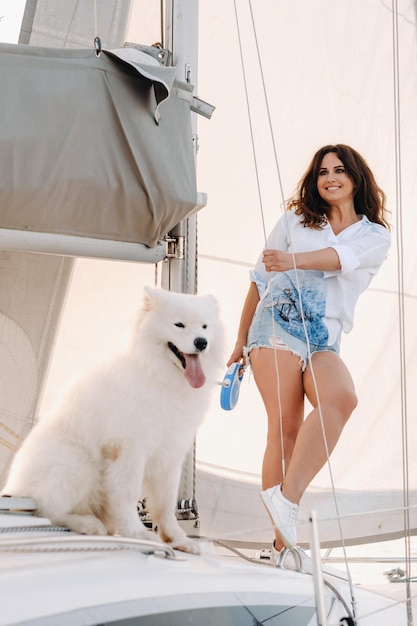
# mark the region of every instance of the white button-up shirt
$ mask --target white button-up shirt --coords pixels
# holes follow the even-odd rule
[[[365,216],[336,235],[329,224],[320,229],[305,227],[301,224],[302,216],[296,215],[294,211],[286,211],[277,223],[267,240],[266,248],[281,250],[287,252],[307,252],[331,247],[335,249],[339,257],[341,269],[333,271],[305,270],[295,269],[284,272],[266,272],[261,253],[254,269],[250,273],[250,279],[256,283],[261,300],[258,306],[273,306],[277,322],[291,334],[305,341],[305,327],[307,328],[310,343],[320,345],[331,345],[336,341],[342,330],[347,333],[352,330],[354,311],[359,296],[367,287],[385,259],[391,243],[390,232],[384,227],[371,221]],[[303,326],[302,316],[306,322]]]

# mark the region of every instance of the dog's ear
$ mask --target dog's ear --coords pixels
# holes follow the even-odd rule
[[[148,286],[144,286],[144,310],[147,311],[152,309],[154,305],[156,298],[157,294],[157,290]]]
[[[217,312],[219,309],[219,303],[217,299],[214,295],[210,294],[206,294],[208,295],[205,295],[206,300],[208,300],[215,308]]]

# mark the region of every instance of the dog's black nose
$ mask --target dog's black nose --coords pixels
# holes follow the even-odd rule
[[[204,351],[206,348],[208,343],[206,339],[201,337],[199,337],[194,340],[194,344],[198,351]]]

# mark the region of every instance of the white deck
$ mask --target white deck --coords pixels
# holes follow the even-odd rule
[[[267,561],[250,562],[223,548],[216,549],[210,542],[201,541],[202,555],[196,556],[180,553],[154,543],[111,537],[87,537],[51,528],[49,521],[26,514],[4,514],[0,515],[0,585],[2,600],[0,626],[19,624],[66,625],[121,624],[123,620],[141,616],[140,624],[178,624],[187,616],[193,615],[192,624],[209,624],[207,616],[217,614],[220,624],[225,616],[224,611],[233,611],[243,626],[248,616],[253,615],[262,623],[268,618],[268,625],[311,626],[316,623],[314,586],[312,575],[271,567]],[[354,588],[360,626],[383,625],[407,625],[404,591],[407,585],[380,582],[371,576],[368,583],[378,593],[371,593],[362,585]],[[350,604],[349,587],[342,577],[325,576],[324,595],[330,625],[339,623],[340,618],[348,613],[336,596],[340,594],[349,608]],[[170,617],[159,615],[157,622],[149,621],[150,615],[168,612]],[[384,590],[391,598],[380,595]]]

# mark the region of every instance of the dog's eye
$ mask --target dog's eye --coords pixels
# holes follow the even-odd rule
[[[205,329],[207,329],[207,324],[203,324],[202,328]]]
[[[181,328],[185,328],[185,325],[183,323],[179,322],[174,324],[176,325],[174,326]]]

